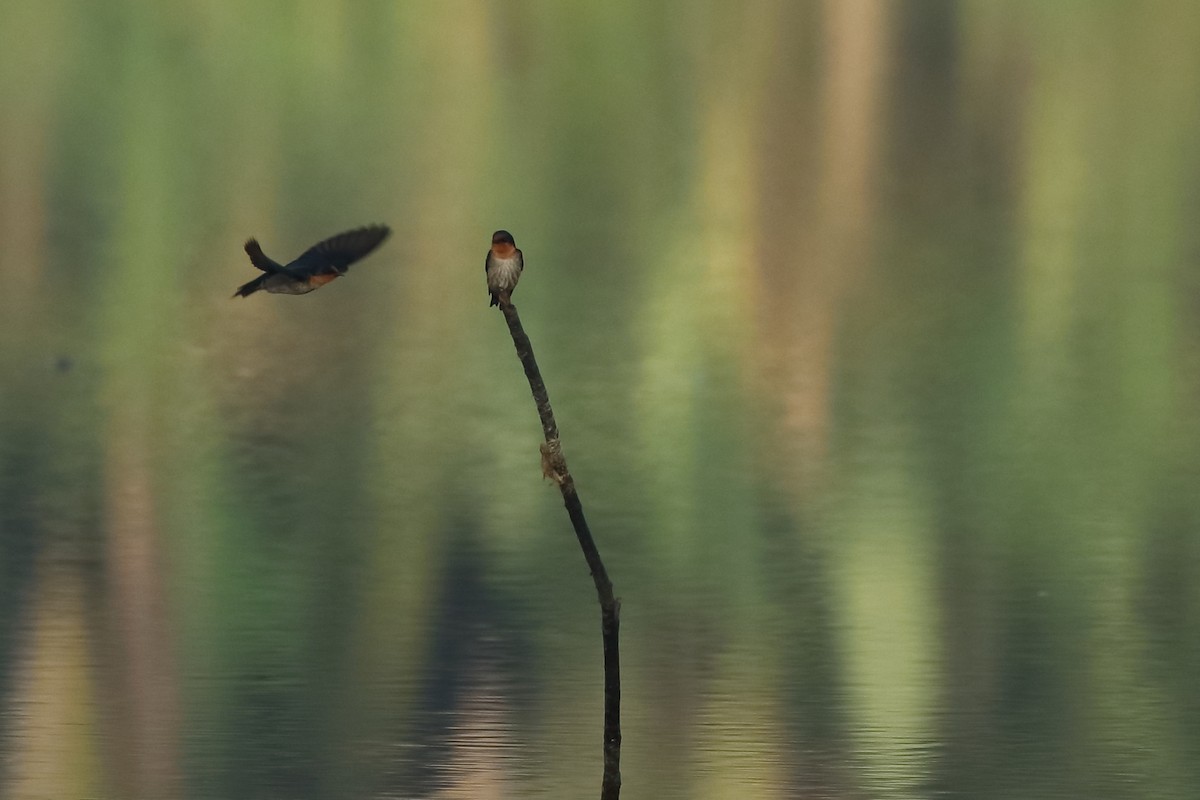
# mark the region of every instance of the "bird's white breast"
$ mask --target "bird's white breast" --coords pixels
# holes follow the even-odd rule
[[[488,271],[488,287],[492,292],[505,291],[510,291],[515,287],[520,276],[520,260],[516,255],[507,259],[498,258],[493,255],[490,269]]]

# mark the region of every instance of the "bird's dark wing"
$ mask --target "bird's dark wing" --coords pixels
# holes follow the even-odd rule
[[[313,246],[287,267],[303,275],[340,274],[345,272],[349,266],[367,255],[379,246],[390,233],[390,229],[383,225],[371,225],[335,235]]]
[[[277,274],[284,274],[297,281],[304,280],[302,277],[265,255],[256,239],[251,238],[245,242],[244,249],[254,266],[268,275]]]
[[[256,239],[251,238],[245,242],[244,248],[251,262],[255,267],[264,272],[271,273],[277,272],[281,270],[282,266],[266,256]]]

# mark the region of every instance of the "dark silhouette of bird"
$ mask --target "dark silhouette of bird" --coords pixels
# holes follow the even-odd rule
[[[508,231],[500,230],[492,235],[492,245],[487,254],[485,262],[485,272],[491,300],[489,306],[496,306],[502,303],[508,304],[522,273],[524,264],[522,251],[516,248],[514,238]]]
[[[386,225],[371,225],[337,234],[315,245],[284,266],[267,257],[256,239],[250,238],[243,246],[252,264],[265,273],[239,287],[233,296],[246,297],[261,289],[271,293],[302,294],[308,293],[345,274],[350,266],[376,249],[391,232]]]

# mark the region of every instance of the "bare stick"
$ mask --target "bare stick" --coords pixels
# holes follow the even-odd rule
[[[621,731],[620,724],[619,624],[619,601],[615,598],[612,585],[590,532],[574,482],[562,453],[558,430],[546,388],[535,359],[531,344],[524,331],[516,308],[505,295],[500,297],[500,305],[531,388],[546,440],[541,446],[543,473],[557,484],[596,587],[601,611],[604,670],[604,765],[601,800],[618,800],[621,785],[620,766]]]

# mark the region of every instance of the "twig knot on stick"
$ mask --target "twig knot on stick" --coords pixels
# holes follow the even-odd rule
[[[556,438],[542,443],[540,447],[543,476],[553,481],[560,487],[570,480],[570,475],[561,448],[561,440]]]

